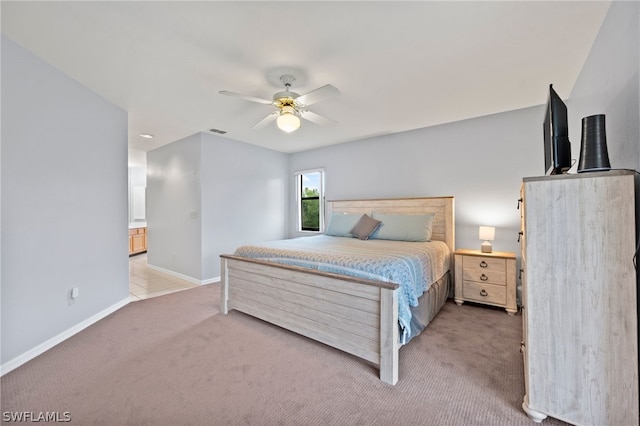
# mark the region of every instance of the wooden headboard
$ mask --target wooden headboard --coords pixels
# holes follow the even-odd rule
[[[333,213],[365,213],[371,215],[373,211],[388,214],[394,213],[397,214],[414,214],[435,213],[432,231],[432,239],[445,242],[451,250],[452,256],[455,249],[455,221],[454,200],[453,196],[439,197],[409,198],[383,199],[345,200],[334,200],[326,202],[326,217],[328,221]]]

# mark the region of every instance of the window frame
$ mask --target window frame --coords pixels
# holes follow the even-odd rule
[[[295,186],[295,195],[297,208],[296,223],[297,221],[296,228],[297,232],[306,233],[323,233],[325,228],[325,172],[323,168],[317,168],[313,169],[309,169],[297,171],[294,172]],[[320,175],[318,203],[319,202],[319,230],[303,229],[302,218],[302,203],[304,198],[302,197],[303,183],[302,185],[303,175],[313,174],[314,173],[319,173]]]

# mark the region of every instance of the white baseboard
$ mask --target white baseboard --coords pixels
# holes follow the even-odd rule
[[[171,270],[156,266],[155,265],[147,264],[147,267],[154,270],[176,277],[190,282],[194,284],[201,285],[209,284],[217,282],[220,282],[221,278],[220,277],[216,277],[204,280],[199,280],[190,276],[185,275]]]
[[[74,326],[20,355],[8,361],[0,366],[0,377],[15,369],[36,357],[95,323],[130,303],[130,298],[128,295],[127,298],[122,300]]]

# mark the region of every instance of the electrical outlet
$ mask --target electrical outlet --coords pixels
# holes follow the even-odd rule
[[[79,295],[79,288],[77,287],[73,287],[71,291],[71,297],[72,299],[76,299]]]

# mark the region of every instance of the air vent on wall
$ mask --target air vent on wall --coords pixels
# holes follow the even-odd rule
[[[209,130],[211,131],[211,132],[219,134],[226,134],[227,132],[223,130],[213,128]]]

